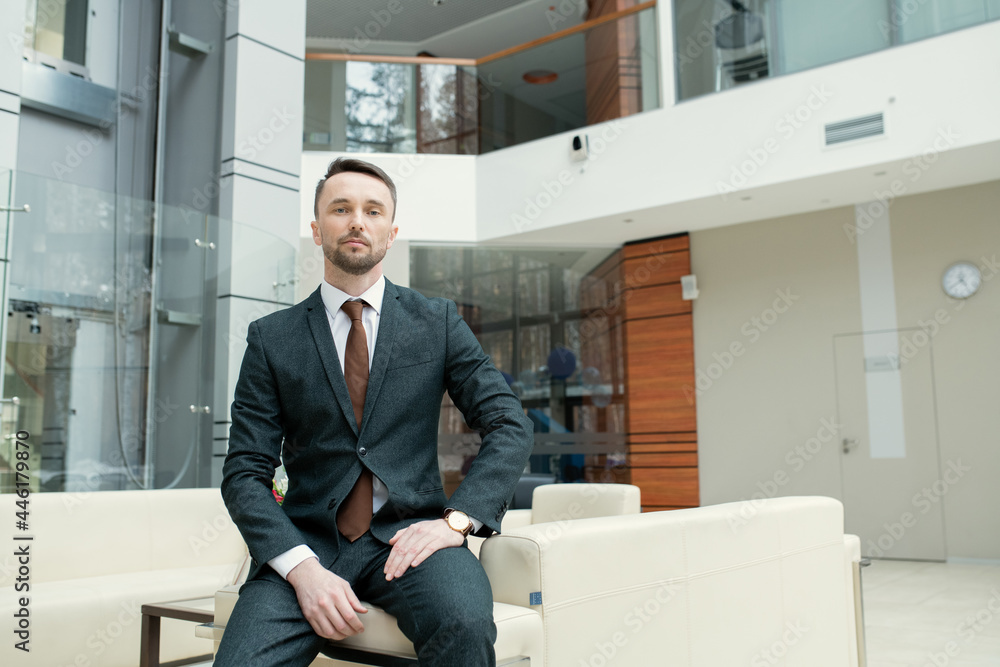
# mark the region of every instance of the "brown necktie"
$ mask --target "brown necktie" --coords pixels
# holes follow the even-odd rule
[[[346,301],[341,307],[351,319],[351,326],[346,343],[344,361],[344,374],[357,424],[360,430],[369,376],[369,356],[366,335],[362,320],[363,309],[366,304],[362,301]],[[367,531],[371,521],[373,506],[372,473],[364,466],[361,475],[338,511],[337,520],[338,530],[352,543]]]

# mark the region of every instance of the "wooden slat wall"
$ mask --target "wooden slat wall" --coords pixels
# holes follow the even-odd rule
[[[585,63],[587,124],[591,125],[632,114],[641,110],[641,91],[637,53],[637,19],[633,16],[588,30],[585,36]],[[638,4],[638,0],[591,0],[587,17],[588,21]]]
[[[626,364],[625,396],[629,471],[631,482],[642,489],[643,510],[663,510],[699,506],[696,408],[693,395],[682,388],[695,386],[691,302],[681,300],[680,276],[690,274],[689,237],[685,234],[629,244],[623,248],[623,318]]]

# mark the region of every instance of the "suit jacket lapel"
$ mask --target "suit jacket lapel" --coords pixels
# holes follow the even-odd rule
[[[330,384],[347,421],[354,432],[358,435],[358,429],[346,382],[340,365],[338,353],[333,338],[328,318],[321,295],[320,289],[318,288],[309,298],[307,304],[307,319],[321,360]],[[382,333],[380,324],[379,337],[376,341],[377,346]],[[367,393],[371,396],[371,383]]]
[[[386,371],[395,338],[400,327],[400,322],[402,314],[397,300],[398,294],[395,286],[386,278],[382,307],[380,315],[375,348],[371,365],[362,421],[362,432],[368,422],[377,400]]]

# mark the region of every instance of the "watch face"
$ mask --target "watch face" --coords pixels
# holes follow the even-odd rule
[[[981,274],[977,266],[968,262],[958,262],[949,267],[945,272],[942,279],[942,285],[945,292],[951,297],[962,299],[972,296],[979,288],[981,284]]]
[[[452,511],[447,518],[447,522],[452,529],[460,532],[464,532],[471,525],[471,521],[467,515],[458,511]]]

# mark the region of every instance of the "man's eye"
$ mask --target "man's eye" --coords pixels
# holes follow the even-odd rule
[[[373,211],[369,211],[369,213],[376,215],[381,215],[381,212],[377,210],[371,210]]]
[[[340,207],[333,210],[336,212],[344,212],[347,210],[342,207]]]

